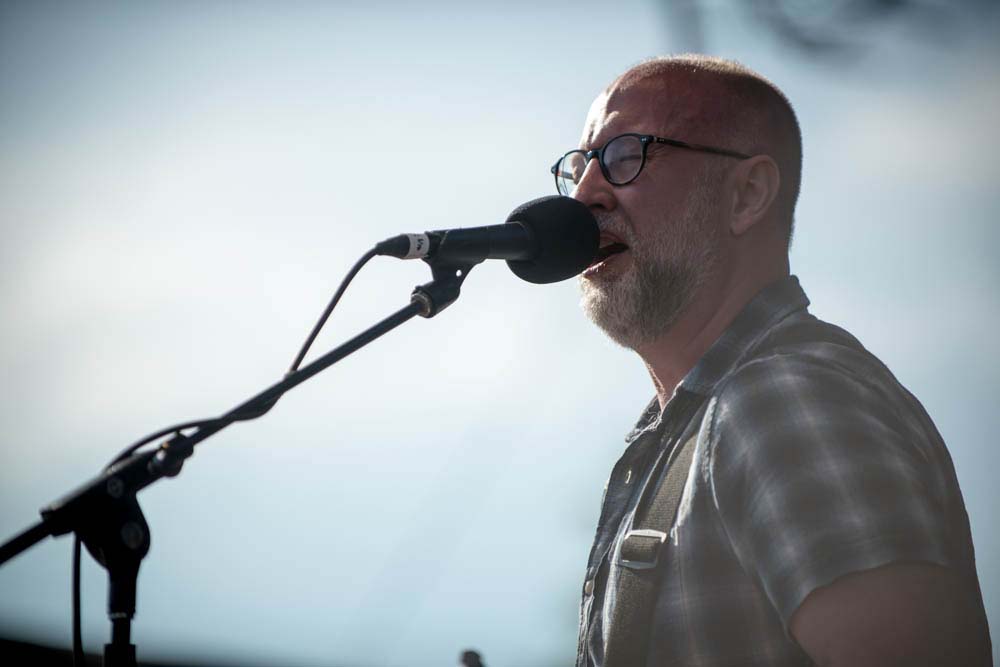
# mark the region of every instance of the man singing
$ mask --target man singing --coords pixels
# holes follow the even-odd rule
[[[579,149],[568,152],[553,167],[558,190],[588,205],[600,224],[602,254],[581,276],[584,310],[614,340],[642,357],[657,395],[644,411],[609,479],[583,586],[578,667],[817,665],[839,666],[992,665],[990,642],[976,571],[967,516],[949,454],[921,404],[899,384],[889,370],[848,333],[809,314],[808,299],[789,269],[788,252],[801,173],[801,138],[794,112],[785,96],[769,81],[738,63],[699,55],[650,60],[624,73],[596,98],[588,114]]]

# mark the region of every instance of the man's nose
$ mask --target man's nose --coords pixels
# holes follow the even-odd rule
[[[608,211],[615,209],[616,203],[611,184],[604,178],[597,158],[588,161],[581,178],[571,196],[585,204],[590,208]]]

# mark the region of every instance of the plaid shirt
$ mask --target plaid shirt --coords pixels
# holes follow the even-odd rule
[[[967,517],[948,452],[920,403],[899,384],[888,370],[844,331],[816,319],[807,312],[808,300],[793,275],[770,286],[753,299],[682,381],[678,389],[705,397],[704,407],[686,429],[697,437],[690,474],[661,561],[665,570],[653,615],[647,665],[767,667],[813,664],[788,633],[790,617],[811,591],[841,576],[898,561],[924,561],[953,567],[964,573],[975,595],[979,595]],[[626,439],[628,446],[609,479],[583,589],[578,665],[601,667],[613,605],[621,539],[629,528],[638,493],[659,448],[678,435],[663,428],[673,400],[661,412],[655,399]],[[765,339],[802,324],[824,329],[849,344],[808,340],[775,346],[759,345]]]

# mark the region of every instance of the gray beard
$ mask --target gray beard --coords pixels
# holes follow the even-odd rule
[[[664,221],[648,239],[636,239],[631,224],[615,224],[613,215],[598,218],[600,225],[623,237],[630,249],[632,263],[625,273],[608,278],[598,274],[589,279],[581,278],[581,305],[586,315],[616,343],[632,350],[659,338],[670,330],[714,271],[718,260],[716,232],[711,220],[714,209],[715,187],[707,178],[700,182],[689,198],[682,218],[672,221]]]

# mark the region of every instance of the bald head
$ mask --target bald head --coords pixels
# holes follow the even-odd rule
[[[605,92],[611,98],[637,88],[648,89],[668,124],[685,135],[674,137],[686,141],[709,144],[752,155],[768,155],[777,163],[780,174],[780,188],[774,203],[774,217],[785,227],[787,240],[791,240],[795,205],[800,188],[802,155],[801,136],[795,113],[784,94],[764,77],[736,62],[697,54],[655,58],[635,66],[617,78]]]

